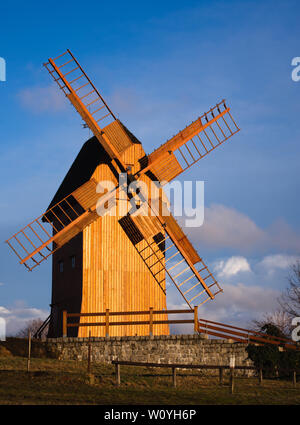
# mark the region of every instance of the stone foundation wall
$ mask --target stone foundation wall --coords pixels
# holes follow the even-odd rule
[[[98,338],[91,337],[92,355],[92,362],[109,363],[114,360],[161,363],[204,364],[217,365],[229,365],[230,356],[235,355],[235,365],[242,365],[253,366],[251,360],[247,359],[246,345],[242,343],[232,343],[225,339],[207,339],[202,335],[171,335],[167,336],[142,336]],[[67,338],[46,339],[47,351],[55,353],[61,360],[86,360],[88,355],[88,338]],[[254,373],[251,371],[240,371],[240,373],[248,375]]]

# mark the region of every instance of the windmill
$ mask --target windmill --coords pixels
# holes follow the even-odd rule
[[[239,131],[224,99],[149,155],[145,154],[141,144],[136,138],[113,113],[72,53],[68,50],[62,54],[44,64],[49,73],[84,121],[84,126],[89,128],[94,134],[83,146],[46,211],[6,241],[22,263],[31,271],[52,255],[52,298],[49,337],[61,336],[62,310],[75,313],[94,313],[110,309],[114,311],[146,311],[151,307],[162,311],[166,309],[166,284],[173,284],[189,307],[202,304],[214,298],[222,289],[171,213],[163,215],[164,205],[162,188],[158,189],[158,203],[148,202],[139,186],[140,182],[149,189],[153,181],[168,183]],[[134,196],[139,199],[142,207],[133,214],[123,214],[99,216],[97,205],[106,205],[114,196],[118,203],[131,200],[133,196],[120,181],[119,175],[126,176],[129,182],[136,184],[138,188]],[[113,326],[113,335],[146,335],[149,327],[141,325]],[[105,193],[99,193],[98,183],[105,180],[113,182],[112,187]],[[71,329],[74,336],[87,336],[87,326]],[[155,334],[169,334],[168,325],[162,324],[155,327]],[[104,336],[104,327],[92,327],[92,336]],[[93,315],[79,318],[81,324],[94,322]],[[146,209],[152,214],[143,215],[138,212]],[[166,318],[163,312],[157,320]],[[128,316],[128,320],[135,320],[135,316]]]

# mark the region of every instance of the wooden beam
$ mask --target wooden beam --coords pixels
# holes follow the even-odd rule
[[[194,309],[194,332],[197,333],[198,333],[198,325],[199,327],[198,322],[198,306],[195,306]]]
[[[69,325],[67,323],[67,316],[68,318],[67,311],[65,310],[63,310],[63,322],[62,320],[63,328],[63,337],[67,337],[67,328]]]
[[[150,307],[149,310],[149,335],[152,336],[153,334],[153,307]]]

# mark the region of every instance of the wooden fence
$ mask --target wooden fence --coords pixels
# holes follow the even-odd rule
[[[159,363],[140,362],[124,361],[115,360],[111,363],[115,365],[116,381],[116,385],[120,387],[121,381],[120,365],[135,366],[145,367],[164,368],[172,368],[172,376],[173,386],[176,387],[177,385],[177,369],[183,369],[214,370],[219,370],[219,384],[223,386],[223,380],[224,370],[230,370],[230,390],[233,394],[234,384],[234,370],[250,370],[254,371],[256,370],[254,366],[246,366],[244,365],[231,367],[227,365],[203,365],[189,364],[165,363],[167,364]],[[262,384],[262,372],[260,369],[258,376],[259,383]]]
[[[136,311],[112,312],[107,308],[105,312],[97,313],[68,313],[65,309],[63,312],[63,337],[67,337],[67,330],[69,327],[94,326],[105,326],[105,334],[107,338],[110,334],[109,331],[111,326],[136,325],[149,325],[149,336],[153,335],[153,329],[155,325],[162,324],[194,324],[194,332],[209,335],[220,338],[225,338],[237,342],[241,342],[247,344],[251,343],[261,345],[268,344],[277,345],[282,349],[299,350],[299,344],[289,339],[270,335],[257,331],[242,328],[204,319],[198,318],[198,308],[196,305],[194,309],[182,310],[155,310],[151,307],[146,311]],[[68,319],[76,317],[103,317],[106,319],[102,322],[72,323],[68,323]],[[182,314],[193,314],[193,319],[155,320],[155,315],[163,315]],[[135,316],[137,315],[148,316],[148,320],[138,320],[110,321],[111,318],[117,316]]]
[[[68,313],[65,309],[63,312],[63,337],[67,337],[67,330],[71,327],[80,327],[85,326],[89,327],[98,326],[105,326],[105,334],[108,338],[111,325],[112,326],[135,325],[149,325],[149,336],[153,335],[153,329],[155,325],[162,324],[194,324],[194,332],[198,332],[198,308],[197,305],[194,309],[184,310],[154,310],[151,306],[148,311],[134,311],[116,312],[112,312],[107,308],[105,312],[97,313]],[[192,314],[194,318],[190,319],[159,320],[155,320],[155,315],[160,315],[165,314],[169,315],[176,314]],[[103,317],[106,319],[102,322],[72,323],[68,323],[68,319],[76,317]],[[130,321],[110,321],[111,317],[120,316],[132,316],[135,315],[147,315],[149,316],[148,320]]]
[[[229,390],[232,395],[234,391],[234,379],[236,370],[251,370],[257,372],[258,382],[261,386],[263,383],[263,372],[261,368],[258,371],[254,366],[238,365],[210,365],[166,363],[135,362],[133,361],[123,361],[115,360],[111,363],[115,365],[116,386],[120,386],[121,382],[121,372],[120,367],[121,365],[132,366],[146,367],[155,368],[172,368],[172,378],[173,386],[176,387],[177,385],[177,369],[218,370],[219,372],[219,384],[222,385],[224,384],[224,371],[229,369]],[[296,388],[297,384],[297,376],[296,371],[293,371],[292,376],[292,380],[293,388]]]

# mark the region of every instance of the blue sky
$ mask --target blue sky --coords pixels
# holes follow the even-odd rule
[[[300,255],[299,192],[299,140],[300,84],[291,80],[292,58],[300,55],[299,41],[300,31],[299,23],[300,5],[298,1],[156,1],[142,2],[117,0],[112,3],[102,1],[72,2],[61,1],[55,8],[53,2],[7,2],[1,6],[0,54],[7,62],[7,82],[0,82],[0,166],[1,208],[0,236],[3,241],[45,209],[84,141],[89,137],[88,130],[82,129],[80,118],[52,83],[42,63],[68,48],[75,54],[114,112],[141,141],[148,153],[169,138],[225,97],[242,131],[184,174],[181,179],[205,181],[205,221],[203,226],[195,231],[187,231],[201,254],[215,271],[227,292],[204,309],[205,316],[239,323],[275,307],[277,294],[285,287],[289,266]],[[9,319],[11,330],[16,329],[23,319],[46,315],[50,301],[51,285],[51,261],[28,273],[16,260],[5,245],[1,243],[0,294],[0,313]],[[269,299],[258,308],[253,301],[263,295]],[[169,305],[177,303],[170,294]]]

